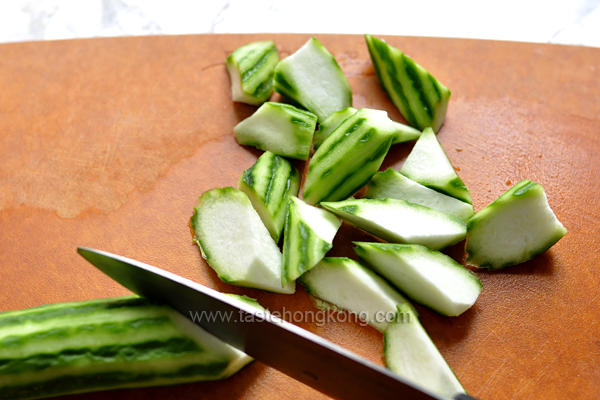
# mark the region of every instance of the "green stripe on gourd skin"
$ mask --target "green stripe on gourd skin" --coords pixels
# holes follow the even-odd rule
[[[370,129],[360,137],[359,142],[366,142],[370,139],[372,138],[375,133],[375,129],[372,128]]]
[[[313,143],[314,149],[317,150],[328,136],[345,120],[353,115],[358,110],[352,107],[348,107],[331,115],[328,119],[319,125],[319,129],[315,133]],[[421,131],[406,125],[392,121],[395,129],[392,145],[409,141],[415,140],[421,135]]]
[[[296,89],[287,79],[285,75],[281,74],[274,74],[274,82],[276,86],[277,90],[276,91],[281,94],[285,97],[291,99],[295,98],[298,94]]]
[[[128,388],[145,387],[149,386],[147,382],[165,382],[151,385],[152,386],[181,384],[196,381],[192,378],[199,375],[212,376],[223,370],[227,365],[223,363],[215,363],[211,365],[201,365],[185,367],[175,372],[163,374],[150,372],[143,374],[131,373],[122,371],[96,374],[72,375],[63,376],[36,384],[34,390],[30,387],[16,385],[4,387],[0,395],[0,400],[20,400],[52,397],[67,394],[85,393],[85,392]]]
[[[239,123],[233,128],[237,141],[243,145],[253,146],[266,151],[270,151],[281,156],[304,160],[308,159],[317,122],[317,116],[307,111],[301,110],[291,105],[274,102],[266,102],[252,115]]]
[[[250,69],[246,71],[242,74],[242,86],[246,92],[248,94],[254,97],[267,100],[273,92],[273,85],[274,67],[279,60],[277,49],[273,48],[272,49],[264,53],[260,60]],[[256,78],[258,72],[267,69],[268,74],[264,73],[260,80]],[[251,90],[255,87],[254,91]]]
[[[313,140],[313,144],[315,151],[319,148],[323,142],[342,122],[354,114],[358,110],[352,107],[348,107],[339,111],[332,113],[326,120],[319,124],[319,129],[315,132]]]
[[[369,163],[377,160],[382,160],[385,156],[390,148],[391,142],[389,146],[387,142],[382,142],[379,146],[371,155],[368,159]],[[363,187],[369,181],[372,175],[365,180],[359,187]],[[371,129],[368,136],[370,140],[371,136],[372,137],[376,130]],[[365,143],[364,136],[360,141]]]
[[[464,183],[458,176],[439,141],[431,128],[425,129],[402,166],[399,172],[410,179],[419,183],[422,185],[440,192],[472,205],[472,200],[470,192]]]
[[[249,68],[243,71],[241,75],[242,75],[242,83],[251,83],[253,77],[257,72],[261,70],[268,61],[270,57],[273,53],[277,53],[277,50],[273,47],[266,50],[260,55],[260,59],[253,65]],[[254,86],[256,87],[260,86],[260,84]]]
[[[349,214],[354,214],[359,210],[359,206],[357,205],[349,205],[347,206],[339,206],[338,209],[340,211]]]
[[[320,162],[327,157],[339,147],[342,147],[345,141],[365,123],[366,118],[356,118],[351,120],[352,121],[337,127],[336,132],[339,128],[340,132],[336,133],[336,140],[328,140],[326,146],[322,146],[321,150],[314,154],[309,165],[309,172],[315,167],[316,163]]]
[[[245,295],[227,294],[225,294],[232,298],[236,299],[254,307],[262,311],[266,311],[266,309],[259,304],[258,301],[252,298]]]
[[[452,398],[459,393],[466,393],[464,388],[431,339],[421,324],[414,310],[405,304],[398,304],[397,309],[397,314],[384,333],[384,349],[383,354],[386,367],[404,378],[446,398]]]
[[[468,222],[468,228],[466,249],[468,256],[466,263],[478,267],[482,267],[495,270],[527,261],[546,251],[562,238],[567,232],[566,228],[560,223],[549,206],[543,186],[528,180],[522,180],[474,216]]]
[[[365,35],[367,46],[379,81],[382,87],[387,93],[392,101],[410,125],[421,130],[431,126],[436,133],[444,122],[451,93],[447,88],[438,81],[426,70],[396,48],[389,45],[384,42],[369,35]]]
[[[285,239],[289,238],[285,244],[284,251],[286,254],[284,255],[283,272],[283,277],[282,284],[284,285],[289,281],[294,280],[303,273],[314,266],[310,262],[308,253],[311,239],[308,226],[303,221],[290,221],[288,227],[292,224],[297,224],[296,241],[298,242],[294,244],[294,239],[292,239],[291,235],[287,235]],[[297,259],[292,261],[292,252],[297,256]],[[293,250],[291,249],[292,245],[296,245],[298,247]],[[287,231],[291,233],[291,229]],[[291,265],[293,261],[295,265]]]
[[[275,69],[274,82],[275,90],[279,93],[317,115],[320,123],[324,121],[333,113],[348,107],[352,106],[352,92],[348,81],[335,59],[319,41],[313,37],[306,42],[298,51],[279,62]]]
[[[385,171],[376,173],[366,187],[365,198],[391,198],[404,200],[450,214],[466,221],[474,215],[474,210],[472,205],[426,187],[404,176],[391,168]]]
[[[477,299],[482,289],[482,285],[479,279],[469,270],[445,254],[432,250],[420,245],[354,242],[355,246],[354,250],[361,261],[417,303],[424,305],[445,316],[458,316],[471,307]]]
[[[304,120],[297,118],[292,117],[290,120],[292,123],[296,124],[305,128],[309,128],[313,130],[314,132],[315,126],[315,125],[308,123]]]
[[[273,80],[275,67],[279,61],[279,55],[273,41],[261,41],[247,44],[234,51],[226,60],[226,65],[231,79],[232,87],[232,96],[233,100],[253,105],[259,105],[267,101],[273,92]]]
[[[107,332],[116,328],[119,321],[130,323],[147,318],[154,319],[154,312],[148,304],[132,302],[126,301],[121,302],[116,301],[105,307],[100,300],[97,304],[85,302],[80,308],[79,303],[69,303],[61,307],[44,306],[38,314],[34,308],[31,314],[14,312],[7,316],[8,323],[4,323],[0,329],[6,344],[14,340],[13,336],[22,337],[28,333],[22,327],[36,325],[38,342],[44,343],[44,349],[55,351],[60,350],[61,342],[53,339],[52,335],[38,335],[41,333],[55,331],[56,334],[60,334],[55,325],[58,320],[65,321],[65,326],[72,320],[77,320],[80,328],[91,332],[93,326],[96,331],[102,330]],[[96,316],[98,312],[111,312],[110,324],[99,325]],[[81,339],[88,337],[93,340],[94,336],[85,336],[82,331]],[[12,350],[6,345],[5,353]],[[47,310],[49,316],[41,318]],[[39,339],[45,336],[45,341]]]
[[[349,223],[375,236],[392,243],[411,243],[424,245],[434,250],[439,250],[462,241],[466,236],[466,223],[457,217],[426,207],[403,200],[391,199],[368,199],[364,198],[335,202],[322,202],[321,206],[337,215]]]
[[[282,254],[245,192],[229,187],[209,190],[201,195],[195,207],[190,223],[194,236],[208,264],[224,282],[244,287],[254,288],[282,294],[292,294],[296,290],[293,282],[282,288]]]
[[[271,157],[271,164],[269,169],[270,175],[268,181],[268,185],[266,189],[265,196],[265,203],[267,206],[273,203],[272,198],[277,198],[277,196],[272,196],[273,192],[273,188],[275,181],[277,177],[277,171],[279,171],[282,163],[283,158],[276,156]],[[289,178],[289,175],[287,180],[286,178],[286,183]]]
[[[425,115],[421,118],[428,120],[433,120],[433,106],[430,102],[429,98],[424,91],[423,85],[421,82],[421,78],[415,66],[414,62],[410,62],[410,60],[405,55],[404,60],[404,64],[405,70],[420,101],[423,106],[423,111]],[[418,115],[418,111],[414,113]]]
[[[393,124],[384,111],[361,109],[338,126],[317,150],[310,161],[303,191],[303,199],[310,204],[317,204],[322,201],[333,201],[345,199],[357,191],[368,182],[380,167],[392,141],[394,129]]]
[[[270,152],[265,152],[257,159],[256,163],[244,172],[238,182],[238,189],[246,193],[276,243],[279,241],[285,222],[286,209],[289,198],[298,194],[301,176],[299,172],[289,161]]]
[[[222,379],[238,371],[252,359],[209,334],[167,306],[134,296],[58,304],[8,312],[0,314],[0,376],[0,399],[31,399],[102,390],[176,384],[206,380]]]
[[[383,42],[366,35],[368,49],[380,83],[393,102],[410,125],[417,126],[416,118],[408,102],[408,98],[404,95],[405,89],[399,79],[399,71],[396,65],[390,58],[390,48]],[[398,63],[403,64],[404,62],[403,58],[400,58]]]
[[[38,323],[50,319],[55,319],[59,317],[74,317],[81,314],[89,314],[99,310],[111,309],[130,308],[148,307],[148,301],[141,298],[125,298],[121,299],[116,299],[110,302],[103,300],[95,300],[78,303],[64,303],[8,312],[4,313],[0,319],[0,330],[10,325],[20,329],[24,323]]]
[[[44,329],[43,324],[40,329],[28,334],[4,336],[0,342],[5,349],[4,356],[12,350],[21,351],[22,345],[27,344],[55,342],[59,346],[59,341],[76,333],[83,335],[95,335],[99,333],[110,334],[120,334],[132,329],[138,329],[142,330],[146,328],[151,329],[154,327],[166,324],[170,321],[167,317],[151,318],[141,316],[133,320],[117,321],[99,324],[86,324],[75,327],[60,327],[58,328],[54,326]],[[67,322],[74,318],[63,318]],[[4,363],[0,358],[0,369]]]
[[[166,357],[181,356],[193,353],[200,353],[207,350],[198,347],[193,340],[184,338],[171,338],[173,339],[149,341],[141,343],[120,345],[110,345],[88,348],[66,349],[61,352],[36,354],[18,359],[0,359],[0,369],[3,375],[15,374],[32,373],[50,368],[80,365],[84,363],[95,362],[111,362],[120,363],[128,361],[135,354],[144,354],[144,360],[162,359]],[[65,339],[78,333],[71,331],[64,330],[66,334],[61,339]],[[18,342],[18,346],[27,346],[27,340]],[[129,328],[117,333],[127,335]],[[162,325],[169,323],[169,319],[162,321]],[[161,325],[156,323],[155,328]]]
[[[284,233],[282,285],[294,280],[315,266],[326,254],[332,248],[334,236],[342,223],[334,215],[327,211],[308,205],[293,195],[288,203]]]

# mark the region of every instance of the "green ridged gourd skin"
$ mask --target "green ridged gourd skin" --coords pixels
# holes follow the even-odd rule
[[[562,225],[550,208],[543,186],[526,179],[519,182],[474,216],[468,222],[468,227],[466,249],[468,256],[466,263],[476,267],[484,267],[494,271],[511,265],[521,264],[546,251],[555,244],[567,233],[567,229]]]
[[[0,400],[18,400],[44,398],[69,394],[123,388],[169,385],[226,378],[250,362],[251,358],[209,334],[169,307],[136,296],[55,304],[0,314]]]
[[[352,106],[352,91],[348,81],[334,57],[314,36],[306,42],[298,51],[279,62],[275,69],[274,82],[275,90],[283,96],[317,115],[320,123],[324,121],[333,113]]]
[[[241,102],[252,105],[259,105],[267,101],[273,93],[273,78],[275,68],[280,59],[278,52],[273,41],[258,41],[243,46],[235,50],[231,55],[226,58],[226,66],[231,79],[232,99],[237,102]]]
[[[247,296],[243,295],[239,295],[226,293],[226,295],[232,298],[234,298],[238,300],[256,308],[261,311],[269,311],[264,308],[264,306],[263,308],[257,300]]]
[[[431,128],[425,129],[406,159],[399,172],[410,179],[419,183],[422,185],[455,198],[472,205],[472,198],[469,190],[457,174],[435,134]]]
[[[307,160],[309,156],[318,118],[312,113],[287,104],[275,102],[266,102],[256,112],[236,125],[233,130],[239,144],[255,147],[262,150],[269,151],[281,156],[303,160]]]
[[[309,163],[303,190],[303,199],[309,204],[313,205],[325,201],[333,201],[342,200],[350,196],[367,184],[380,167],[391,145],[394,133],[393,121],[389,119],[384,111],[365,109],[361,109],[338,126],[323,143],[314,154]]]
[[[278,243],[284,226],[287,206],[290,197],[298,195],[301,177],[297,168],[284,158],[276,155],[271,152],[264,152],[257,160],[254,165],[244,171],[238,182],[238,189],[246,193],[276,243]]]
[[[398,312],[394,321],[390,323],[384,334],[384,360],[386,367],[404,378],[447,398],[452,398],[459,393],[466,393],[464,388],[431,339],[421,324],[414,310],[405,304],[400,304],[397,308]]]
[[[358,110],[352,107],[348,107],[338,111],[332,113],[326,120],[319,124],[319,129],[315,132],[313,140],[313,145],[315,151],[319,148],[325,139],[345,120],[353,115]]]
[[[421,244],[433,250],[439,250],[457,243],[465,239],[467,232],[467,227],[464,221],[454,216],[420,205],[401,200],[388,198],[382,199],[363,199],[350,199],[338,202],[322,202],[321,206],[337,215],[345,221],[379,238],[392,243]]]
[[[406,177],[397,171],[390,168],[385,171],[376,173],[366,187],[364,198],[391,198],[405,200],[413,203],[422,205],[457,217],[467,222],[474,214],[474,209],[472,205],[424,186]]]
[[[352,116],[357,111],[354,107],[349,107],[331,114],[329,118],[320,124],[319,128],[315,133],[313,141],[314,149],[317,150],[326,138],[346,119]],[[417,139],[421,136],[421,131],[406,125],[392,121],[395,129],[392,145],[398,144]]]
[[[283,285],[290,281],[295,280],[318,263],[333,246],[333,240],[341,224],[340,220],[333,214],[325,210],[308,205],[293,195],[288,203],[285,224],[283,251]]]
[[[416,129],[404,124],[400,123],[394,121],[394,125],[395,129],[394,136],[392,141],[392,145],[393,145],[410,141],[417,139],[421,136],[422,132],[420,130]]]
[[[402,244],[354,242],[356,246],[354,250],[361,262],[368,266],[402,292],[413,300],[445,316],[458,316],[470,308],[476,301],[482,289],[482,284],[475,274],[448,256],[440,252],[431,250],[424,246],[413,244]]]
[[[370,35],[365,35],[367,45],[371,59],[379,81],[381,85],[400,112],[410,125],[420,130],[430,127],[437,133],[444,122],[447,110],[451,92],[425,69],[416,63],[398,49]]]

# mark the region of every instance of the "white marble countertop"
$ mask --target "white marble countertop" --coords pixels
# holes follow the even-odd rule
[[[280,0],[174,0],[164,1],[142,0],[0,0],[0,43],[22,41],[117,36],[167,34],[223,33],[329,33],[430,36],[506,40],[562,44],[600,47],[600,0],[511,0],[497,1],[475,0],[420,0],[416,1],[370,0],[365,2],[332,0],[305,0],[301,2]]]

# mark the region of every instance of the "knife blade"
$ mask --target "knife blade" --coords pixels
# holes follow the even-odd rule
[[[165,303],[211,334],[252,357],[317,390],[334,398],[352,400],[369,398],[384,399],[440,400],[444,398],[350,352],[312,333],[240,301],[229,297],[219,292],[177,275],[132,259],[93,249],[78,247],[78,253],[108,276],[138,295]],[[461,393],[453,398],[463,400],[474,399]]]

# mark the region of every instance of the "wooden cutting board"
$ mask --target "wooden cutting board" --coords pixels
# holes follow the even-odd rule
[[[294,52],[310,37],[306,35],[202,35],[117,38],[7,44],[0,46],[0,312],[45,304],[123,295],[128,292],[96,270],[75,253],[76,245],[88,246],[135,258],[223,291],[248,294],[273,311],[316,310],[300,285],[295,296],[277,295],[223,284],[201,258],[187,225],[199,194],[214,187],[234,186],[243,170],[251,166],[261,152],[237,145],[231,129],[256,108],[232,102],[224,58],[236,48],[254,40],[275,39],[282,58]],[[552,208],[569,232],[553,249],[529,262],[495,273],[477,272],[485,287],[474,307],[459,317],[446,318],[420,307],[421,321],[469,392],[482,399],[591,398],[600,396],[600,211],[600,49],[538,44],[427,38],[386,37],[387,41],[415,59],[452,90],[448,116],[438,136],[459,174],[471,191],[477,211],[524,177],[544,185]],[[317,399],[326,397],[256,361],[232,378],[219,382],[79,395],[68,399]],[[379,86],[362,36],[319,34],[318,39],[334,54],[351,83],[355,106],[385,109],[394,120],[404,121]],[[297,322],[301,326],[382,365],[382,336],[374,329],[349,322],[319,323]],[[352,256],[350,240],[369,240],[369,236],[344,225],[331,254]],[[399,168],[413,144],[393,147],[382,166]],[[464,243],[449,250],[456,259],[463,259]]]

